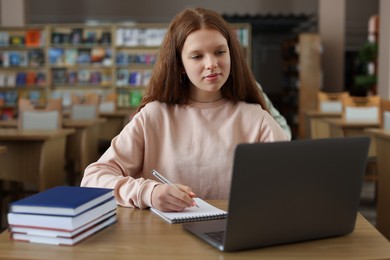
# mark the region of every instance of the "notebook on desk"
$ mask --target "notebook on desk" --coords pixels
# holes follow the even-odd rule
[[[228,206],[228,217],[223,220],[196,222],[183,224],[184,228],[222,251],[231,251],[263,247],[344,235],[352,232],[354,228],[358,209],[368,150],[370,141],[368,137],[353,137],[349,138],[335,138],[268,143],[248,144],[241,144],[236,147],[230,195]]]

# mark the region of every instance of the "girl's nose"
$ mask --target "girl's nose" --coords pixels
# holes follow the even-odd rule
[[[215,57],[209,56],[206,59],[206,68],[207,70],[211,70],[215,69],[218,65],[217,59]]]

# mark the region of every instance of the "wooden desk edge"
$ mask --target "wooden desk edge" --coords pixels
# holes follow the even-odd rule
[[[364,130],[367,133],[376,136],[381,137],[386,139],[390,139],[390,130],[385,129],[381,128],[368,128]]]

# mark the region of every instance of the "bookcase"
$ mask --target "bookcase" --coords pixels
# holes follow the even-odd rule
[[[315,110],[317,107],[317,96],[318,92],[321,88],[322,82],[322,76],[321,59],[322,47],[320,37],[317,33],[301,33],[295,37],[284,42],[282,46],[282,60],[283,88],[283,99],[281,108],[281,112],[285,117],[292,131],[292,135],[293,139],[308,137],[305,132],[305,111],[310,110]]]
[[[47,39],[47,26],[29,26],[27,27],[0,27],[0,112],[1,118],[5,119],[13,117],[16,112],[18,98],[22,97],[30,99],[35,105],[39,106],[43,104],[46,100],[49,88],[49,76],[46,57]]]
[[[148,84],[150,79],[152,70],[157,56],[158,49],[162,42],[167,29],[168,24],[148,24],[130,25],[123,24],[114,26],[115,65],[114,78],[115,86],[117,97],[117,109],[128,108],[134,108],[138,106],[141,100],[145,88]]]
[[[87,92],[96,92],[103,95],[111,91],[113,83],[113,64],[112,25],[101,25],[97,26],[78,24],[51,25],[48,29],[50,39],[47,50],[49,73],[50,91],[52,96],[62,96],[65,105],[70,103],[71,98],[71,94],[78,94],[83,95]]]
[[[115,92],[116,100],[116,109],[121,110],[134,110],[139,104],[145,88],[148,84],[157,55],[158,50],[168,27],[167,23],[140,23],[128,24],[118,23],[93,25],[83,24],[55,24],[12,28],[6,27],[0,27],[0,120],[15,116],[17,112],[17,101],[19,97],[26,97],[33,101],[36,106],[43,106],[49,97],[62,97],[65,106],[71,104],[71,94],[84,95],[91,92],[98,93],[102,98]],[[251,24],[242,24],[232,24],[241,43],[249,65],[251,65]]]

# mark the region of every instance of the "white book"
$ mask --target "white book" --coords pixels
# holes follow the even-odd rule
[[[77,229],[70,231],[58,230],[42,228],[27,227],[19,226],[10,226],[8,230],[12,233],[19,233],[34,236],[57,237],[70,238],[74,237],[87,230],[93,227],[101,222],[103,222],[112,217],[116,215],[116,211],[112,211],[108,213],[107,213],[96,219]]]
[[[22,226],[29,227],[46,228],[50,228],[58,230],[62,230],[71,231],[76,229],[94,220],[102,215],[107,213],[116,209],[117,206],[114,198],[106,202],[79,215],[73,217],[69,216],[57,215],[59,216],[51,215],[30,214],[18,213],[8,213],[8,222],[10,226]]]
[[[28,242],[33,243],[49,244],[56,245],[73,245],[90,236],[100,230],[116,222],[116,215],[115,215],[100,223],[95,225],[74,237],[58,237],[44,236],[34,235],[19,233],[11,233],[11,238],[15,240]]]

